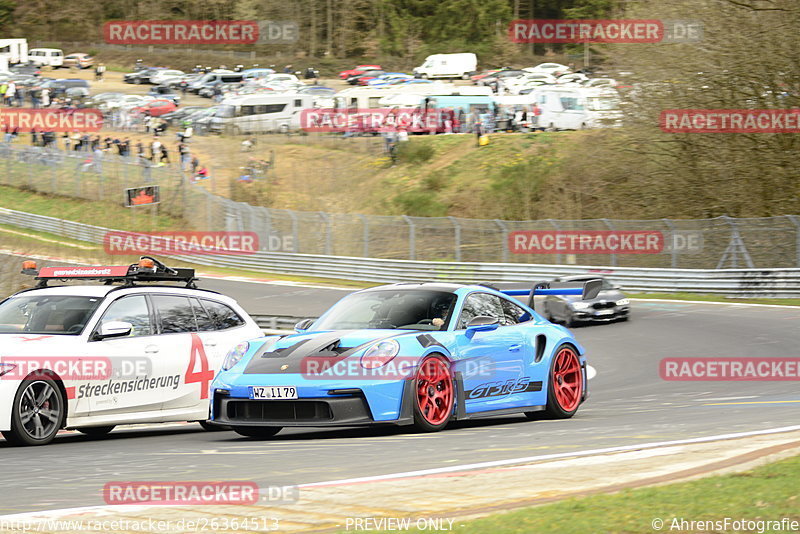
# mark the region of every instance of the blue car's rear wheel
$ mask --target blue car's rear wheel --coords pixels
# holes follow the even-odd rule
[[[415,400],[414,407],[414,425],[419,431],[432,432],[443,429],[448,423],[452,417],[455,398],[453,376],[448,360],[441,355],[433,355],[424,359],[418,367],[414,381]]]
[[[584,380],[582,367],[575,348],[570,345],[562,345],[557,349],[551,363],[548,387],[547,402],[545,413],[547,417],[560,419],[572,417],[577,411],[583,397]]]

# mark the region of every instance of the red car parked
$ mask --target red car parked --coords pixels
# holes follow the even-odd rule
[[[157,117],[177,110],[177,106],[170,100],[164,99],[157,99],[148,102],[141,106],[134,108],[134,111],[140,112],[155,117]]]
[[[352,76],[358,75],[369,70],[382,70],[381,66],[377,65],[360,65],[352,69],[343,71],[338,74],[341,79],[346,79]]]

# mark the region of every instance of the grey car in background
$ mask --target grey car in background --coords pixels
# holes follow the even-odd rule
[[[579,324],[594,322],[627,321],[630,316],[630,301],[621,291],[619,286],[615,285],[606,279],[593,275],[579,275],[557,278],[552,282],[582,282],[594,279],[602,279],[602,286],[596,298],[583,301],[580,296],[547,296],[544,301],[543,315],[552,322],[561,323],[569,327]]]

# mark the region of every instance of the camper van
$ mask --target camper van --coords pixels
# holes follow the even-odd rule
[[[415,77],[424,79],[433,78],[460,78],[466,80],[477,70],[477,56],[473,53],[458,53],[456,54],[436,54],[428,56],[422,65],[413,69]]]
[[[387,107],[416,107],[421,97],[426,95],[445,94],[492,94],[490,88],[469,86],[456,86],[450,83],[435,82],[431,83],[380,87],[360,87],[343,90],[335,95],[336,108],[346,108],[373,109]]]
[[[26,39],[0,39],[0,56],[6,59],[9,64],[13,64],[24,63],[28,61],[28,47]]]
[[[314,95],[302,94],[284,93],[280,94],[258,94],[238,96],[226,98],[221,102],[210,125],[210,130],[219,133],[223,132],[237,134],[279,132],[283,133],[300,128],[300,115],[302,110],[313,107]]]
[[[49,66],[55,68],[63,66],[64,55],[62,49],[44,48],[36,48],[28,50],[28,61],[33,64],[39,66]]]
[[[595,88],[569,87],[559,88],[543,87],[534,90],[533,94],[542,111],[539,117],[539,125],[549,130],[574,130],[590,128],[620,126],[622,117],[619,95],[616,90],[607,88]]]

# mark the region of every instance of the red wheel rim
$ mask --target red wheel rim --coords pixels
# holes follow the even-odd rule
[[[555,398],[562,410],[570,412],[576,409],[580,402],[583,388],[582,371],[578,358],[575,352],[570,348],[564,347],[556,355],[551,377],[551,384]]]
[[[431,425],[439,425],[445,422],[452,412],[454,396],[453,391],[453,384],[448,363],[439,357],[432,357],[423,361],[417,372],[416,385],[418,407],[423,418]]]

